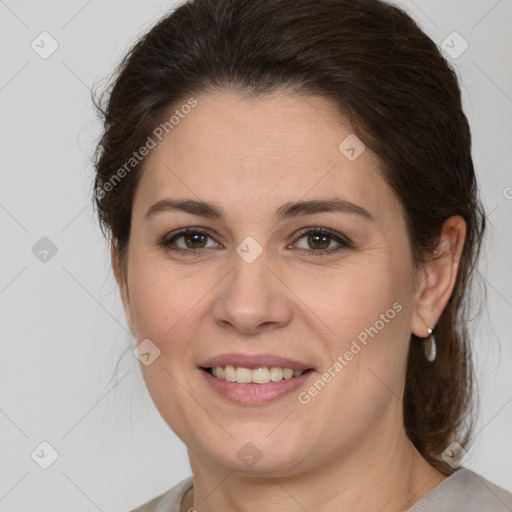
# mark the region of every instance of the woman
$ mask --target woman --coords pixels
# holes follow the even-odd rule
[[[378,0],[194,0],[161,20],[134,46],[123,61],[103,109],[105,129],[97,150],[96,204],[101,224],[112,245],[112,263],[147,387],[163,419],[187,446],[193,477],[135,510],[139,512],[236,510],[473,511],[512,511],[512,495],[460,465],[471,433],[472,379],[465,305],[485,226],[485,216],[479,200],[471,156],[471,136],[455,75],[432,42],[402,10]]]

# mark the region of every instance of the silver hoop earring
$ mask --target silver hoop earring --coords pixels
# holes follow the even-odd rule
[[[423,341],[425,357],[429,362],[433,362],[435,360],[437,351],[436,345],[436,341],[434,336],[432,333],[432,329],[428,328],[428,335]]]

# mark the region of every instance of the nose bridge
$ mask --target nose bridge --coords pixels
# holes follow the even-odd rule
[[[290,313],[284,288],[270,269],[272,265],[269,253],[255,239],[248,237],[239,244],[233,254],[232,268],[226,277],[226,282],[223,294],[217,300],[215,311],[216,321],[224,324],[229,323],[238,330],[245,332],[252,332],[256,330],[263,324],[274,325],[283,324],[289,321]]]

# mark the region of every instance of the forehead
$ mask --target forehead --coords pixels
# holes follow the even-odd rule
[[[318,97],[279,93],[247,99],[234,92],[201,94],[195,97],[197,104],[179,117],[179,122],[161,136],[161,140],[145,159],[143,172],[136,195],[136,203],[149,203],[168,197],[198,197],[236,206],[258,205],[258,209],[280,202],[312,198],[335,196],[368,205],[378,217],[380,210],[396,209],[396,201],[392,192],[381,177],[379,158],[357,139],[349,123],[328,100]],[[180,109],[178,104],[171,113]]]

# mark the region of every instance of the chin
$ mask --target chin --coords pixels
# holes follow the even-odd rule
[[[269,436],[268,432],[272,429],[262,429],[260,424],[244,428],[244,433],[239,432],[231,438],[227,433],[217,440],[214,435],[205,439],[204,432],[201,439],[194,440],[189,437],[186,441],[187,446],[201,446],[201,452],[207,456],[214,464],[224,467],[227,471],[232,471],[242,475],[255,476],[259,475],[268,477],[268,473],[275,474],[292,473],[304,463],[305,434],[291,436],[285,429],[278,435],[276,431]]]

